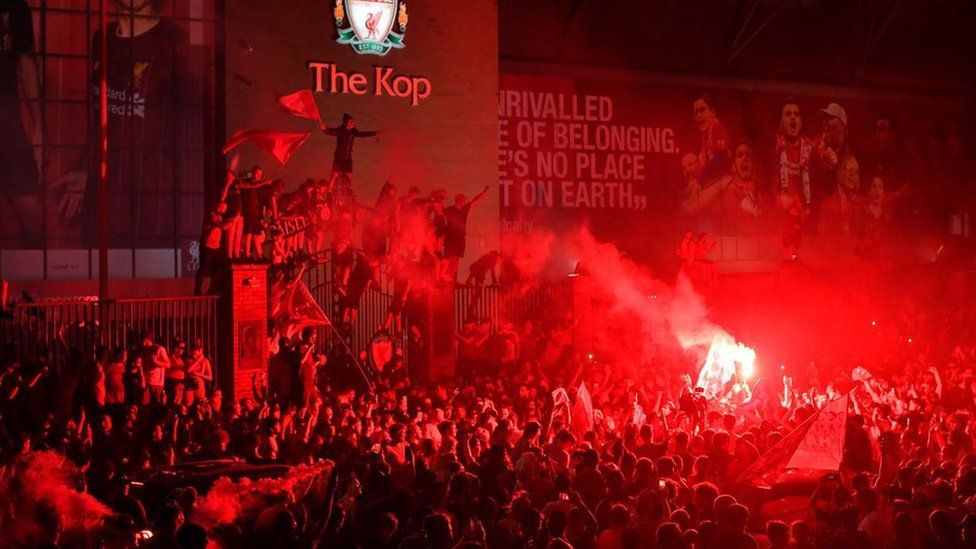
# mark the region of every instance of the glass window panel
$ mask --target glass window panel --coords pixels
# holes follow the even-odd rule
[[[192,243],[198,239],[203,215],[207,154],[215,154],[207,137],[213,133],[214,0],[167,0],[160,3],[161,16],[177,20],[190,41],[177,65],[184,85],[172,89],[176,107],[167,109],[166,117],[177,125],[148,140],[140,132],[124,131],[112,144],[109,202],[110,246],[115,253],[111,277],[129,277],[135,268],[138,277],[176,276],[188,260]],[[97,26],[97,0],[28,0],[32,13],[36,48],[44,85],[45,141],[40,179],[32,196],[16,204],[8,197],[0,201],[0,256],[9,261],[26,258],[9,252],[46,246],[55,253],[54,264],[27,260],[33,267],[10,274],[18,279],[85,278],[82,250],[97,247],[97,181],[89,181],[89,127],[91,114],[90,59],[91,40]],[[117,19],[117,6],[112,2],[110,19]],[[160,44],[160,48],[177,47],[173,44]],[[0,258],[0,271],[6,271]]]
[[[87,128],[88,124],[88,108],[86,103],[79,101],[61,101],[48,99],[45,103],[44,113],[47,129],[46,133],[47,145],[51,147],[68,146],[83,147],[88,143],[89,137]]]
[[[85,13],[47,10],[41,19],[43,26],[40,31],[44,45],[43,54],[61,54],[87,56],[89,49],[91,37],[97,25],[97,19]],[[41,12],[35,12],[34,16],[36,21],[41,16]],[[40,39],[35,42],[41,43]]]
[[[203,180],[204,170],[204,153],[201,151],[188,151],[184,150],[180,152],[180,165],[181,169],[178,173],[177,188],[185,193],[187,192],[196,193],[203,193],[205,185]]]
[[[204,213],[204,202],[203,195],[199,194],[181,194],[178,200],[178,228],[180,236],[193,239],[198,238],[201,233]]]
[[[187,19],[213,21],[214,17],[214,3],[210,0],[172,0],[172,12],[177,19]]]
[[[133,214],[134,232],[137,247],[152,248],[166,247],[173,248],[175,232],[174,227],[174,195],[170,193],[136,192],[133,195]]]
[[[176,268],[178,264],[178,253],[171,245],[167,248],[140,248],[135,250],[135,256],[134,265],[136,278],[172,278],[176,276]]]
[[[45,56],[43,61],[44,73],[44,94],[47,99],[57,101],[61,100],[88,101],[90,94],[89,84],[90,74],[90,66],[88,60],[84,57]]]

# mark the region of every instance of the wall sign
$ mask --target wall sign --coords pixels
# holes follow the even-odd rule
[[[404,34],[406,30],[408,19],[406,4],[399,0],[336,0],[333,12],[337,31],[339,35],[336,41],[341,44],[349,44],[358,54],[386,55],[393,48],[404,48]],[[394,31],[394,25],[399,32]]]
[[[432,89],[430,81],[427,77],[395,74],[392,67],[375,65],[371,78],[366,74],[360,72],[344,71],[331,62],[311,61],[306,64],[312,71],[312,90],[317,93],[386,96],[408,100],[412,106],[416,106],[423,100],[430,96]]]

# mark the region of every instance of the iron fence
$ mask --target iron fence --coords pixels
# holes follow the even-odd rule
[[[572,307],[572,282],[545,283],[526,286],[504,286],[460,287],[456,289],[455,326],[458,331],[466,319],[488,318],[493,328],[497,328],[499,322],[509,321],[518,326],[529,320],[537,325],[546,326],[555,324],[563,312]]]
[[[11,353],[24,360],[45,360],[57,371],[63,367],[66,349],[60,340],[64,337],[69,345],[78,343],[79,331],[92,334],[92,342],[103,345],[110,349],[118,347],[130,348],[140,343],[145,332],[150,331],[159,343],[169,346],[177,340],[186,341],[190,347],[199,339],[206,355],[216,364],[218,357],[218,296],[202,296],[198,297],[147,298],[114,300],[102,303],[95,301],[60,301],[14,304],[0,322],[0,353]]]
[[[392,276],[387,268],[381,268],[377,275],[377,288],[370,287],[363,295],[359,303],[356,322],[347,328],[342,325],[342,303],[344,296],[338,290],[335,283],[335,273],[331,262],[322,262],[303,272],[303,279],[313,297],[328,317],[335,327],[335,332],[329,325],[316,328],[317,339],[326,347],[330,347],[338,343],[335,339],[337,331],[346,335],[346,343],[357,356],[367,349],[377,330],[383,323],[386,317],[387,310],[392,302]]]
[[[455,291],[454,331],[460,331],[467,318],[488,318],[495,330],[500,322],[507,321],[520,325],[528,320],[542,326],[555,324],[563,312],[572,306],[572,283],[568,281],[556,283],[521,286],[488,286],[476,287],[458,286]],[[393,299],[393,277],[388,268],[384,267],[377,273],[377,287],[368,289],[361,299],[355,323],[344,332],[345,327],[341,326],[341,295],[334,284],[335,274],[330,262],[326,261],[309,269],[303,274],[304,280],[316,301],[341,333],[346,333],[345,341],[357,356],[368,350],[371,341],[385,321],[388,309]],[[326,347],[332,347],[335,343],[335,333],[329,326],[316,328],[318,340]],[[409,324],[405,321],[404,326],[405,334]],[[405,353],[407,346],[401,345]]]

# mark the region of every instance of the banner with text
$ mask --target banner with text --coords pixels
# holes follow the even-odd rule
[[[768,243],[767,256],[797,252],[806,236],[834,236],[863,257],[880,257],[886,237],[900,231],[910,234],[943,233],[964,201],[964,185],[975,173],[964,154],[968,138],[957,123],[964,114],[962,107],[940,103],[855,99],[657,85],[639,81],[607,81],[502,73],[499,94],[499,190],[502,233],[545,231],[560,235],[585,225],[600,239],[613,241],[637,260],[650,261],[673,258],[682,238],[702,240],[737,237]],[[720,250],[721,259],[764,259],[753,245]]]

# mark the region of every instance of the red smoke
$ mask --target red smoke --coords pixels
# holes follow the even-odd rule
[[[245,478],[235,482],[225,477],[218,480],[196,507],[193,514],[193,520],[212,532],[219,527],[231,524],[251,524],[260,512],[271,505],[281,502],[290,502],[302,497],[314,482],[327,480],[333,466],[333,462],[326,462],[321,464],[296,466],[285,476],[273,479],[262,479],[254,481]]]
[[[509,258],[518,270],[523,279],[536,278],[542,274],[550,257],[555,237],[552,233],[536,231],[531,233],[506,233],[503,237],[500,251],[504,256]]]
[[[549,233],[507,234],[503,241],[503,250],[516,264],[525,276],[535,276],[551,272],[565,276],[572,271],[578,262],[582,275],[574,279],[577,297],[588,300],[589,306],[579,307],[579,323],[578,340],[583,342],[582,352],[594,351],[597,359],[636,366],[647,365],[653,357],[663,357],[682,363],[692,371],[697,371],[713,338],[718,335],[732,339],[726,331],[711,320],[703,298],[682,274],[672,284],[656,277],[649,269],[634,262],[611,243],[597,241],[586,228],[567,238],[556,239]],[[571,265],[555,265],[556,261],[565,264],[565,258],[574,258]]]
[[[5,516],[0,525],[0,546],[31,545],[51,533],[46,531],[57,526],[51,522],[56,518],[66,537],[93,535],[102,525],[105,518],[112,514],[111,510],[92,496],[77,489],[82,473],[68,459],[54,451],[30,452],[5,468],[0,479],[0,493],[5,505],[14,510],[13,516]]]

